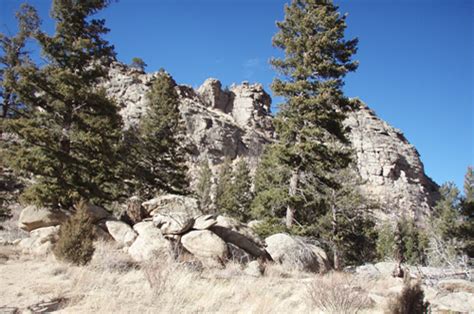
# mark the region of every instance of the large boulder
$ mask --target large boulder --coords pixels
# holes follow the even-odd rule
[[[194,218],[189,218],[186,214],[182,215],[178,214],[176,215],[158,214],[153,215],[153,221],[155,226],[160,229],[163,235],[179,235],[183,234],[188,231],[192,228],[194,224]]]
[[[324,260],[324,255],[316,253],[318,251],[322,249],[316,250],[314,245],[308,244],[301,238],[297,237],[293,237],[287,234],[279,233],[266,238],[265,242],[267,246],[266,249],[274,261],[280,263],[286,269],[290,271],[294,270],[314,272],[323,272],[327,271],[327,260]]]
[[[461,279],[445,279],[438,282],[438,288],[445,291],[452,292],[465,292],[469,293],[474,294],[474,284],[473,282]]]
[[[21,212],[19,218],[18,224],[20,229],[27,231],[31,231],[39,228],[43,228],[58,225],[64,222],[68,218],[68,214],[66,212],[59,210],[54,210],[46,208],[42,208],[31,205],[24,208]]]
[[[91,218],[93,223],[95,223],[99,221],[107,218],[111,216],[111,214],[103,208],[99,206],[95,205],[91,203],[86,203],[85,208],[87,212]]]
[[[129,246],[128,252],[133,259],[138,262],[147,261],[157,257],[163,254],[169,254],[171,249],[171,245],[168,240],[165,239],[159,229],[155,227],[152,221],[147,221],[136,224],[133,229],[138,233],[138,236],[130,247]]]
[[[119,219],[131,225],[137,224],[149,216],[147,212],[142,205],[142,201],[139,197],[135,196],[130,198],[127,202],[126,206],[119,215]]]
[[[453,312],[460,313],[474,313],[474,294],[466,292],[452,292],[454,293],[442,294],[438,295],[432,299],[428,299],[428,302],[430,302],[431,308],[435,313],[449,313]]]
[[[181,242],[185,249],[191,253],[202,262],[204,266],[211,267],[217,267],[221,268],[228,256],[228,249],[226,243],[219,237],[210,231],[208,230],[194,230],[181,237]]]
[[[152,217],[155,214],[167,214],[172,215],[177,217],[182,216],[189,218],[200,215],[201,213],[199,209],[198,202],[195,198],[179,195],[169,194],[165,194],[167,195],[162,195],[141,204]]]
[[[135,240],[138,234],[127,224],[121,221],[108,220],[105,223],[107,230],[114,240],[126,246],[130,246]]]

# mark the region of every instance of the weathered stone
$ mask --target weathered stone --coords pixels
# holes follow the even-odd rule
[[[127,224],[121,221],[108,220],[105,224],[109,233],[115,241],[129,247],[133,243],[137,236],[137,233]]]
[[[35,229],[58,225],[64,222],[68,217],[67,213],[59,210],[53,210],[45,208],[39,208],[33,205],[31,205],[26,207],[21,211],[18,224],[20,228],[27,231],[31,231]]]
[[[22,248],[24,252],[32,253],[38,255],[45,255],[51,253],[54,246],[58,239],[59,226],[52,226],[48,227],[40,228],[34,230],[30,232],[30,237],[22,239],[17,245]]]
[[[465,292],[474,294],[474,284],[473,282],[461,279],[445,279],[438,282],[438,288],[445,291],[452,292]]]
[[[449,312],[470,313],[474,312],[474,294],[466,292],[456,292],[443,295],[438,295],[432,299],[428,299],[431,305],[432,309],[436,312]]]
[[[198,230],[204,230],[208,229],[217,223],[217,220],[215,219],[215,215],[204,215],[196,217],[193,227],[193,229]]]
[[[85,205],[86,212],[87,211],[91,218],[93,223],[95,223],[99,221],[107,218],[111,216],[109,212],[108,212],[103,208],[99,206],[89,203]]]
[[[187,218],[193,218],[193,217],[201,214],[198,205],[197,200],[194,198],[180,195],[166,194],[147,201],[142,204],[148,213],[152,216],[155,214],[169,214],[175,217],[181,216],[185,216]]]
[[[228,255],[228,249],[226,243],[220,238],[209,230],[197,230],[195,231],[191,231],[183,236],[182,235],[181,242],[185,249],[187,250],[200,260],[206,267],[222,267]]]
[[[130,225],[136,224],[140,222],[144,219],[148,217],[148,214],[142,205],[142,200],[138,197],[135,196],[130,198],[127,202],[126,206],[119,215],[119,219],[125,222]]]
[[[238,233],[253,241],[253,242],[262,247],[263,247],[264,243],[252,229],[246,225],[233,218],[219,215],[215,218],[217,222],[215,226],[224,228],[229,229]]]
[[[180,235],[185,233],[193,228],[194,222],[194,218],[188,218],[187,219],[188,215],[179,215],[181,214],[173,215],[155,214],[153,217],[153,222],[156,227],[160,229],[163,235]]]
[[[326,263],[321,263],[321,256],[316,255],[314,245],[309,245],[300,238],[290,236],[286,234],[279,233],[266,238],[265,242],[267,246],[266,250],[270,255],[274,261],[280,263],[283,267],[289,271],[295,270],[315,272],[326,272]]]
[[[244,270],[244,273],[250,276],[255,277],[260,277],[263,275],[264,271],[264,266],[258,261],[253,261],[249,263],[248,263]]]
[[[171,246],[168,240],[164,238],[160,230],[154,226],[153,222],[140,222],[134,226],[134,230],[139,234],[131,246],[129,247],[128,252],[133,259],[138,262],[146,261],[154,258],[160,255],[165,254],[169,254],[171,250]]]

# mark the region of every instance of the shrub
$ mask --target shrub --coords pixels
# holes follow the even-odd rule
[[[357,313],[371,306],[371,300],[369,299],[367,294],[354,279],[354,278],[347,274],[339,273],[331,273],[327,275],[316,279],[308,286],[308,293],[311,301],[319,310],[325,313]]]
[[[424,293],[419,281],[414,284],[410,283],[409,279],[406,279],[403,290],[400,295],[391,301],[389,305],[389,312],[393,314],[417,314],[428,313],[429,302],[424,302]]]
[[[86,203],[82,201],[76,206],[77,210],[76,213],[60,227],[59,234],[59,239],[54,250],[54,253],[57,258],[77,265],[85,265],[91,260],[94,252],[94,247],[93,243],[94,237],[94,226],[91,218],[86,209]]]

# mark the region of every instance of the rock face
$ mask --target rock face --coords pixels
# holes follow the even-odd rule
[[[197,163],[202,160],[209,160],[214,174],[225,157],[236,158],[244,158],[248,161],[253,174],[265,145],[273,141],[275,137],[270,110],[271,98],[264,90],[261,84],[250,84],[246,82],[223,89],[220,82],[215,79],[208,79],[196,90],[188,86],[179,85],[176,88],[180,98],[180,113],[185,123],[187,132],[185,144],[189,150],[188,162],[191,178],[197,178]],[[422,221],[425,216],[429,214],[430,209],[437,197],[437,185],[424,174],[424,170],[417,151],[407,140],[400,131],[392,127],[376,116],[374,112],[360,101],[354,101],[356,107],[348,116],[346,124],[351,130],[349,136],[357,156],[357,166],[362,177],[366,182],[364,188],[367,193],[385,209],[380,213],[382,219],[389,219],[391,215],[404,213]],[[121,113],[124,119],[126,129],[137,124],[147,108],[146,94],[156,73],[146,74],[117,63],[110,69],[110,80],[104,84],[109,96],[113,97],[121,107]]]

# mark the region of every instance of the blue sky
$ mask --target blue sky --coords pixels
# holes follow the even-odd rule
[[[347,77],[345,89],[347,96],[361,98],[382,118],[403,131],[408,139],[419,151],[427,173],[437,182],[453,181],[461,188],[467,165],[474,165],[474,48],[474,0],[335,0],[341,11],[349,13],[347,36],[360,38],[359,51],[356,57],[360,62],[359,70]],[[115,46],[120,60],[127,63],[135,56],[143,58],[148,65],[147,71],[155,71],[162,67],[172,74],[179,83],[198,86],[208,77],[219,78],[225,86],[243,81],[261,82],[270,93],[269,85],[275,74],[268,64],[268,59],[281,53],[271,47],[271,38],[276,31],[275,21],[283,19],[284,0],[119,0],[98,15],[106,19],[111,32],[107,37]],[[0,0],[0,31],[15,31],[14,12],[22,1],[14,0]],[[50,1],[34,0],[28,2],[37,8],[43,20],[44,30],[53,31],[54,27],[48,16]]]

